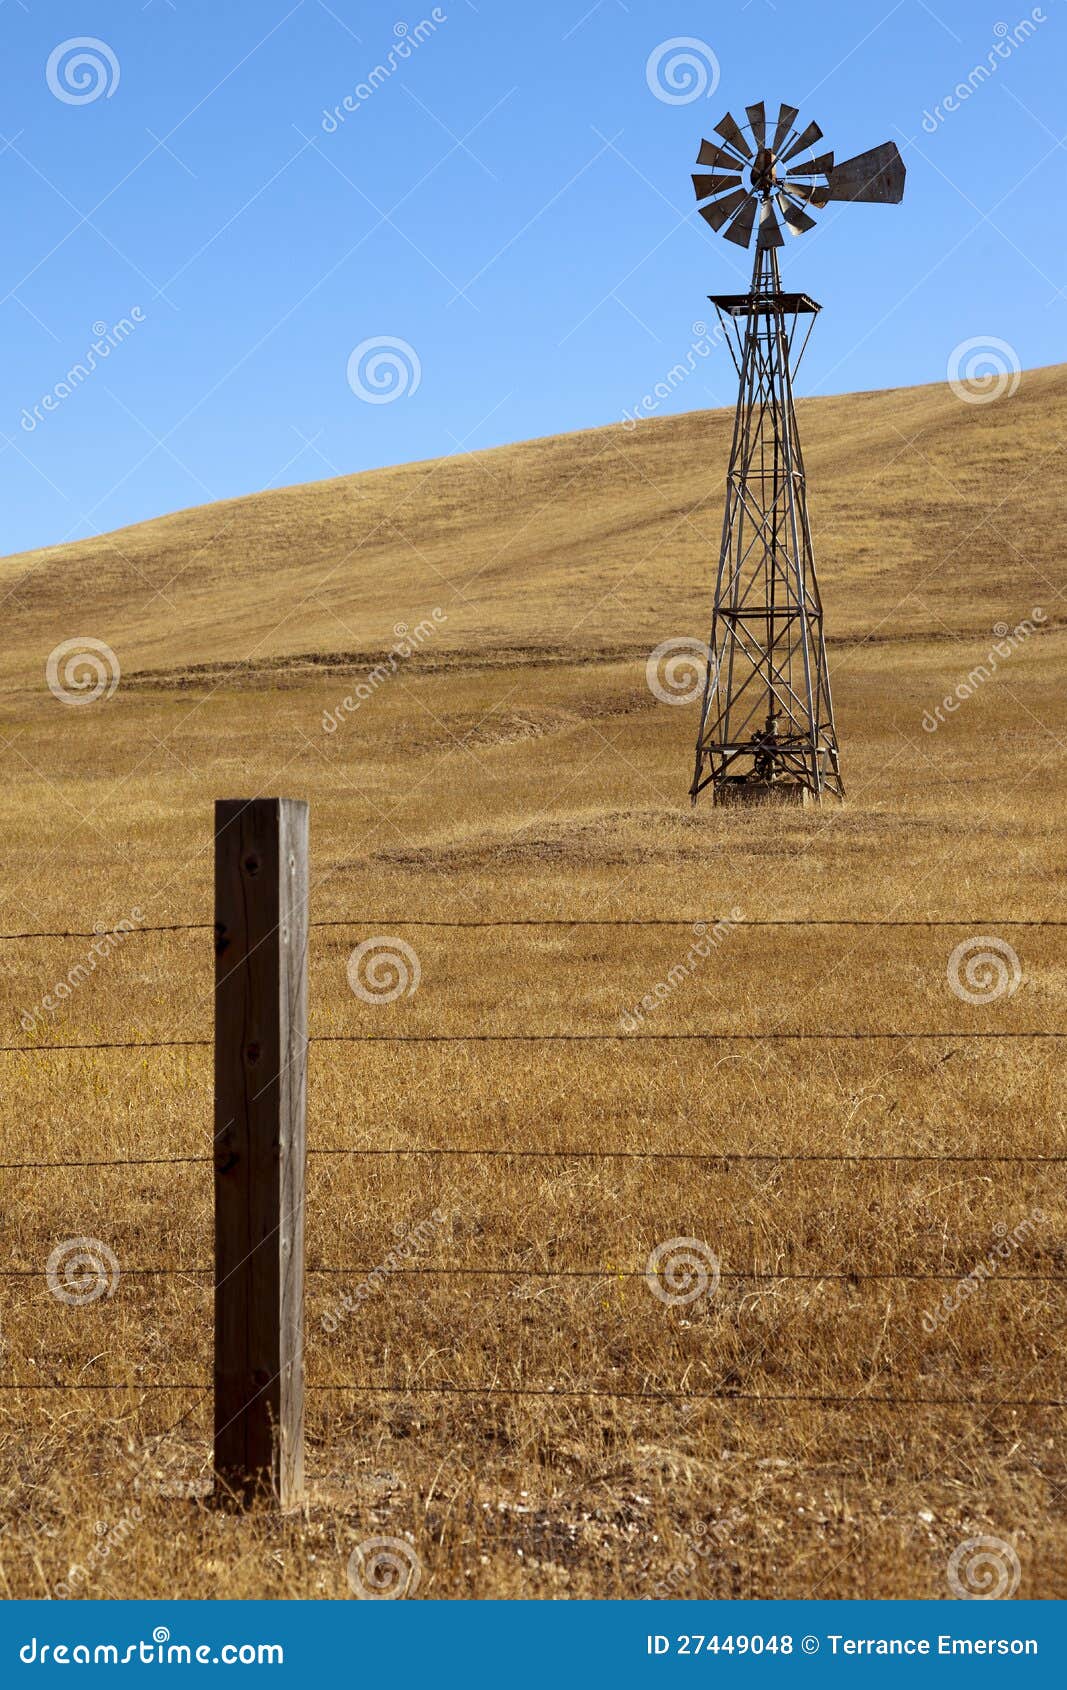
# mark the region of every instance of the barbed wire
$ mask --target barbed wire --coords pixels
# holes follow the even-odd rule
[[[984,916],[894,918],[803,917],[746,918],[736,922],[732,917],[709,915],[532,917],[441,918],[370,914],[365,916],[318,919],[308,923],[311,929],[423,927],[454,930],[529,927],[571,928],[586,927],[691,927],[729,921],[734,928],[823,927],[849,927],[879,929],[929,928],[934,929],[977,928],[1067,928],[1067,918]],[[214,932],[215,922],[181,922],[124,928],[29,930],[0,933],[0,942],[134,937],[181,932]]]
[[[0,1391],[34,1392],[39,1391],[187,1391],[203,1391],[212,1389],[213,1380],[207,1378],[196,1381],[164,1382],[97,1381],[20,1382],[0,1380]]]
[[[956,1407],[976,1409],[1031,1408],[1062,1410],[1067,1407],[1067,1399],[1039,1398],[985,1398],[876,1394],[847,1395],[823,1392],[767,1393],[741,1391],[699,1391],[668,1388],[636,1390],[595,1387],[521,1386],[432,1384],[415,1386],[350,1382],[325,1383],[307,1382],[307,1394],[344,1392],[393,1396],[457,1395],[462,1396],[565,1399],[592,1398],[625,1401],[691,1401],[744,1402],[757,1405],[813,1403],[855,1409],[867,1404],[896,1407]],[[26,1382],[0,1381],[0,1391],[23,1392],[56,1391],[172,1392],[209,1390],[213,1381],[207,1378],[196,1381],[164,1382],[90,1381]]]
[[[104,928],[88,930],[40,930],[0,933],[0,942],[39,939],[96,939],[114,937],[129,938],[143,935],[187,931],[214,931],[214,922],[178,923],[149,926],[141,925],[129,928]]]
[[[964,1266],[954,1272],[841,1270],[817,1271],[719,1270],[718,1279],[742,1282],[815,1281],[819,1282],[836,1281],[851,1283],[865,1280],[903,1282],[955,1282],[968,1276],[972,1269]],[[441,1276],[464,1275],[495,1277],[522,1277],[534,1279],[629,1279],[648,1280],[650,1270],[606,1268],[542,1269],[505,1265],[468,1267],[451,1265],[441,1266],[412,1266],[387,1269],[389,1276]],[[1067,1283],[1067,1273],[1040,1274],[998,1275],[988,1282]],[[328,1276],[368,1277],[381,1268],[380,1267],[307,1267],[306,1273]]]
[[[173,1166],[185,1164],[213,1163],[214,1159],[211,1155],[183,1155],[164,1157],[131,1157],[100,1159],[0,1162],[0,1171],[40,1171],[97,1168],[124,1168],[138,1166]]]
[[[400,1156],[543,1159],[700,1161],[717,1163],[774,1162],[873,1164],[914,1163],[937,1165],[950,1164],[1060,1165],[1067,1161],[1067,1155],[1056,1153],[989,1153],[891,1152],[879,1153],[704,1150],[664,1151],[653,1149],[591,1149],[568,1147],[530,1149],[503,1147],[310,1147],[307,1157],[381,1157]],[[0,1162],[0,1171],[49,1171],[96,1168],[115,1169],[142,1166],[214,1165],[214,1156],[204,1154],[161,1157],[129,1157],[46,1161],[34,1160]]]
[[[492,1147],[438,1147],[309,1148],[307,1157],[381,1157],[400,1156],[544,1159],[695,1161],[717,1163],[774,1162],[872,1164],[914,1163],[936,1165],[946,1164],[1063,1165],[1067,1155],[1020,1153],[810,1153],[772,1152],[623,1150],[559,1148],[555,1149],[516,1149]],[[131,1157],[102,1159],[0,1162],[0,1171],[41,1172],[97,1168],[116,1169],[142,1166],[214,1165],[214,1158],[207,1154],[169,1157]]]
[[[1061,1164],[1067,1161],[1067,1155],[1035,1153],[944,1153],[894,1152],[878,1153],[703,1150],[667,1151],[652,1149],[593,1149],[566,1147],[529,1149],[504,1147],[312,1147],[307,1150],[308,1157],[367,1156],[423,1156],[540,1159],[648,1159],[669,1161],[734,1162],[807,1162],[884,1163],[911,1162],[936,1164],[949,1163]]]
[[[1067,1030],[1024,1029],[982,1030],[948,1028],[944,1029],[773,1030],[757,1031],[720,1030],[644,1033],[589,1031],[502,1032],[498,1033],[309,1034],[307,1044],[398,1044],[547,1043],[620,1042],[624,1043],[804,1041],[1011,1040],[1064,1040]],[[190,1039],[66,1042],[32,1045],[0,1044],[0,1053],[28,1055],[84,1051],[207,1048],[214,1042],[207,1038]]]
[[[1063,1409],[1067,1400],[1047,1398],[986,1398],[880,1394],[844,1395],[828,1392],[768,1393],[736,1390],[610,1389],[598,1386],[400,1385],[352,1381],[308,1385],[308,1391],[391,1396],[443,1396],[744,1403],[753,1405],[810,1404],[855,1409],[865,1404],[893,1407]],[[951,1040],[1063,1040],[1067,1031],[1036,1029],[911,1029],[754,1031],[707,1030],[629,1034],[621,1032],[373,1033],[311,1035],[308,1044],[469,1044],[512,1043]],[[762,1152],[557,1149],[518,1150],[494,1147],[312,1147],[310,1156],[426,1156],[615,1159],[720,1162],[768,1162],[1062,1164],[1067,1157],[1059,1154]],[[717,918],[673,915],[637,917],[522,917],[462,919],[399,917],[330,918],[309,923],[316,930],[386,927],[477,929],[613,927],[634,928],[712,926]],[[735,927],[909,929],[1064,928],[1067,920],[1051,918],[778,918],[742,920]],[[647,1270],[611,1268],[534,1268],[497,1264],[472,1267],[446,1264],[399,1267],[390,1271],[405,1278],[458,1277],[612,1281],[648,1279]],[[866,1282],[951,1283],[967,1275],[960,1271],[868,1270],[799,1271],[723,1270],[719,1277],[733,1283],[823,1282],[856,1285]],[[193,1381],[0,1381],[4,1392],[207,1392],[213,1382],[206,1378]],[[0,1046],[0,1052],[22,1056],[56,1052],[208,1048],[212,1040],[198,1039],[112,1040]],[[119,929],[32,931],[0,934],[0,941],[63,940],[215,931],[213,922],[187,922]],[[208,1154],[0,1163],[4,1171],[167,1166],[213,1162]],[[214,1266],[159,1266],[123,1268],[129,1278],[214,1278]],[[373,1267],[324,1265],[307,1267],[307,1277],[367,1277]],[[1067,1282],[1067,1274],[1001,1274],[993,1283],[1049,1285]],[[44,1277],[41,1268],[0,1268],[0,1278],[34,1280]]]
[[[620,1400],[676,1400],[741,1401],[753,1403],[818,1403],[856,1408],[871,1403],[893,1406],[953,1406],[973,1408],[1067,1408],[1067,1399],[1001,1398],[972,1398],[936,1396],[842,1395],[831,1393],[766,1393],[735,1391],[683,1391],[665,1388],[640,1391],[594,1387],[553,1387],[466,1386],[446,1385],[397,1386],[363,1383],[309,1384],[308,1391],[351,1391],[359,1393],[393,1395],[460,1395],[575,1398],[598,1397]]]
[[[790,917],[734,919],[728,916],[703,915],[630,917],[503,917],[461,919],[368,915],[360,918],[336,918],[312,921],[311,928],[386,927],[428,927],[454,929],[474,928],[611,926],[616,927],[690,927],[701,924],[711,926],[727,920],[733,928],[768,927],[956,928],[963,927],[1067,927],[1067,918],[1043,918],[962,917],[954,918],[855,918],[843,917],[809,918]]]
[[[0,1045],[0,1052],[18,1054],[39,1054],[64,1051],[95,1050],[194,1048],[210,1046],[213,1042],[208,1038],[196,1039],[183,1039],[140,1041],[103,1041],[54,1043],[35,1045]]]
[[[452,1276],[511,1277],[538,1279],[649,1280],[648,1268],[537,1268],[505,1264],[482,1266],[445,1264],[389,1267],[389,1278],[413,1276],[448,1277]],[[862,1281],[929,1282],[953,1283],[968,1276],[972,1269],[963,1266],[955,1271],[869,1270],[862,1269],[801,1271],[742,1269],[719,1271],[719,1280],[742,1282],[756,1281],[776,1283],[781,1281],[858,1283]],[[211,1265],[122,1267],[121,1277],[188,1277],[213,1275],[215,1269]],[[339,1276],[364,1279],[381,1270],[381,1265],[306,1265],[305,1276]],[[1067,1273],[999,1274],[988,1283],[1067,1283]],[[0,1279],[34,1280],[47,1278],[43,1268],[0,1268]]]
[[[636,1033],[593,1031],[504,1032],[496,1033],[322,1034],[309,1036],[308,1044],[343,1043],[438,1043],[443,1044],[557,1042],[661,1042],[788,1041],[931,1040],[1059,1040],[1067,1038],[1067,1030],[966,1030],[947,1028],[943,1029],[842,1030],[794,1031],[776,1029],[763,1031],[701,1030],[678,1032]]]
[[[215,1270],[210,1266],[149,1266],[145,1267],[121,1267],[120,1277],[167,1277],[200,1276],[213,1274]],[[46,1272],[44,1268],[8,1267],[0,1267],[0,1279],[46,1279]]]

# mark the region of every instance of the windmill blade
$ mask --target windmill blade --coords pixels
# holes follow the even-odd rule
[[[787,178],[782,185],[784,190],[790,195],[796,198],[805,200],[817,209],[823,207],[828,203],[829,191],[825,185],[816,185]]]
[[[699,209],[701,215],[717,232],[724,224],[751,197],[749,191],[742,187],[732,193]]]
[[[765,105],[762,101],[745,108],[753,134],[757,149],[762,150],[766,145],[766,120]]]
[[[798,236],[816,226],[815,220],[788,199],[784,193],[780,192],[776,195],[778,204],[790,233],[794,236]]]
[[[702,200],[728,189],[737,189],[740,185],[740,176],[736,174],[693,174],[692,180],[697,199]]]
[[[757,238],[757,245],[761,247],[781,247],[784,243],[771,202],[769,200],[761,203],[759,228]]]
[[[805,163],[799,163],[789,167],[789,175],[798,175],[829,174],[834,165],[834,151],[829,151]]]
[[[798,108],[781,103],[774,134],[771,144],[771,151],[777,155],[782,147],[798,115]]]
[[[830,199],[877,203],[899,204],[903,197],[906,169],[896,144],[891,141],[834,167],[829,176],[828,195]]]
[[[744,159],[723,147],[718,146],[706,140],[702,140],[697,163],[714,168],[740,170],[744,167]]]
[[[783,156],[782,162],[785,162],[811,147],[821,138],[823,133],[818,125],[812,121]]]
[[[715,130],[727,143],[747,159],[752,158],[752,149],[730,113],[727,113],[719,124],[715,125]]]
[[[758,202],[753,194],[744,207],[739,211],[725,231],[724,238],[742,247],[748,247],[752,234]]]

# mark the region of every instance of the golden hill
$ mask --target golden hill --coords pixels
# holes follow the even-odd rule
[[[278,490],[180,512],[86,541],[10,557],[0,564],[0,589],[8,593],[5,677],[28,684],[55,642],[76,633],[103,639],[118,652],[124,671],[179,672],[192,665],[372,651],[392,644],[398,621],[413,625],[437,606],[448,615],[434,652],[517,645],[566,654],[635,652],[673,634],[705,634],[732,414],[722,410],[647,420]],[[809,400],[799,405],[816,550],[831,639],[986,629],[997,619],[1015,620],[1059,591],[1065,525],[1060,464],[1067,410],[1067,365],[1025,372],[1017,394],[988,403],[965,403],[946,384]]]

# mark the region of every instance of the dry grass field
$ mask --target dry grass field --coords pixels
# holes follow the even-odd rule
[[[942,386],[804,402],[800,407],[849,801],[820,811],[738,813],[687,804],[696,708],[659,703],[646,684],[646,657],[665,638],[706,637],[730,418],[687,415],[261,494],[0,563],[3,933],[211,921],[212,799],[275,792],[311,800],[313,902],[312,950],[312,1034],[620,1032],[620,1018],[669,980],[638,1032],[743,1032],[758,1040],[314,1044],[309,1079],[309,1501],[306,1516],[232,1515],[205,1496],[211,1352],[211,1050],[205,1047],[32,1053],[40,1043],[210,1039],[213,956],[208,931],[133,935],[58,1001],[54,986],[87,958],[89,938],[3,940],[2,1162],[191,1157],[172,1166],[0,1169],[0,1589],[6,1596],[346,1596],[351,1551],[376,1535],[408,1541],[424,1597],[949,1596],[948,1561],[961,1542],[992,1535],[1019,1560],[1018,1596],[1067,1596],[1063,1409],[1028,1404],[1063,1398],[1064,1196],[1064,1134],[1063,1043],[1007,1035],[1066,1030],[1064,928],[1008,924],[1067,918],[1063,833],[1067,691],[1063,484],[1067,367],[1025,373],[1015,396],[968,405]],[[60,641],[104,640],[122,667],[114,695],[69,708],[48,690],[45,662]],[[422,970],[413,996],[367,1004],[348,987],[345,963],[361,938],[402,936]],[[106,1243],[121,1271],[113,1294],[76,1307],[49,1292],[44,1263],[60,1241],[81,1236]],[[717,1293],[668,1307],[643,1278],[656,1245],[695,1238],[722,1264]],[[981,935],[1015,949],[1019,988],[957,997],[945,972],[954,946]],[[1045,620],[933,733],[922,719],[1036,608]],[[449,1272],[389,1273],[352,1314],[340,1300],[412,1234],[408,1266]],[[342,703],[401,638],[418,647],[351,712]],[[684,978],[693,922],[742,915]],[[931,1311],[993,1252],[989,1278],[942,1320]],[[913,926],[755,926],[789,917],[913,921]],[[559,926],[404,926],[539,917]],[[677,918],[676,926],[592,925],[619,917]],[[781,1040],[780,1033],[910,1035]]]

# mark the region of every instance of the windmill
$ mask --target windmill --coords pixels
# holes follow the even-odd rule
[[[904,194],[905,166],[892,141],[837,165],[832,152],[814,153],[823,133],[813,121],[800,128],[797,108],[781,103],[772,131],[762,102],[748,107],[743,127],[728,113],[714,129],[719,142],[702,141],[693,182],[703,218],[729,241],[747,249],[755,238],[755,256],[749,292],[712,296],[739,378],[704,695],[691,791],[692,802],[710,784],[715,803],[765,801],[803,803],[844,795],[826,658],[822,613],[807,512],[804,468],[791,386],[820,306],[810,296],[782,291],[777,254],[787,235],[798,236],[815,227],[813,213],[836,199],[897,204]],[[807,323],[795,357],[798,324]]]

